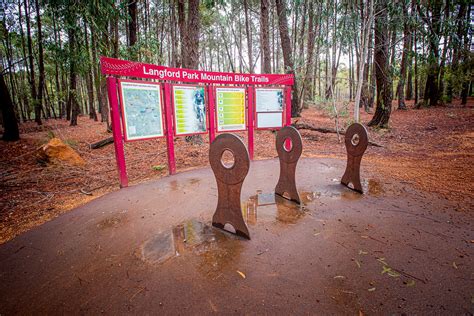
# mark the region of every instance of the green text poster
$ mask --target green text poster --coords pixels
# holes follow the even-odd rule
[[[123,112],[123,117],[125,128],[125,140],[135,140],[159,137],[164,135],[163,131],[162,114],[160,85],[156,84],[150,84],[138,82],[120,82],[121,90],[121,96]]]
[[[216,88],[216,102],[217,124],[217,131],[229,131],[244,130],[246,129],[245,110],[245,88]]]
[[[181,135],[201,133],[206,132],[206,112],[204,87],[196,86],[173,86],[174,114],[175,112],[175,125],[176,135]]]

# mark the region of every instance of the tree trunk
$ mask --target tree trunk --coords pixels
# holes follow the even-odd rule
[[[136,59],[137,58],[135,50],[133,48],[137,41],[137,1],[139,0],[128,0],[128,12],[129,18],[128,25],[129,43],[128,43],[130,51],[131,56]]]
[[[4,78],[4,75],[0,72],[0,98],[2,101],[0,103],[2,119],[3,119],[4,132],[1,140],[8,141],[14,141],[19,140],[19,133],[18,124],[14,109],[14,105]]]
[[[398,110],[406,110],[407,108],[405,104],[404,88],[405,84],[407,65],[407,61],[409,52],[410,42],[410,31],[408,21],[408,11],[405,2],[403,2],[402,7],[403,14],[404,20],[404,30],[403,49],[402,58],[400,68],[400,77],[399,82],[397,87],[398,101]],[[394,45],[394,43],[391,44]]]
[[[249,62],[249,72],[252,73],[254,72],[253,62],[252,41],[252,36],[250,26],[248,11],[248,2],[247,0],[243,0],[244,11],[245,17],[245,24],[247,41],[247,45]]]
[[[309,1],[309,8],[308,35],[306,61],[307,59],[306,74],[304,77],[304,82],[303,84],[305,92],[302,99],[313,99],[313,88],[311,84],[313,81],[313,74],[315,65],[314,64],[314,57],[315,35],[315,31],[317,26],[314,20],[314,10],[313,1]]]
[[[32,45],[31,33],[30,20],[30,12],[28,0],[24,0],[25,13],[25,17],[27,30],[27,41],[29,65],[30,69],[29,74],[29,82],[31,90],[31,96],[34,103],[35,116],[35,120],[38,125],[42,125],[41,118],[41,104],[37,104],[37,96],[35,75],[34,60]]]
[[[271,73],[271,56],[269,36],[269,7],[270,5],[269,0],[260,0],[261,8],[261,29],[262,51],[263,51],[262,68],[263,73]]]
[[[187,21],[187,29],[185,37],[185,51],[186,55],[183,67],[191,69],[197,69],[199,65],[199,45],[200,25],[199,0],[189,0],[188,4]]]
[[[77,126],[77,118],[81,109],[77,100],[77,85],[76,62],[75,58],[76,40],[76,34],[75,25],[71,25],[68,30],[69,44],[70,65],[69,72],[69,88],[68,107],[71,111],[70,124],[72,126]]]
[[[285,69],[285,73],[291,74],[295,75],[294,66],[292,55],[291,42],[289,37],[287,16],[286,15],[286,5],[285,0],[275,0],[277,10],[281,43],[283,53],[283,57]],[[295,77],[295,81],[292,90],[292,117],[300,116],[301,110],[298,98],[298,91],[297,87],[296,76]]]
[[[392,90],[389,66],[389,45],[390,43],[386,26],[388,21],[386,8],[388,0],[376,1],[375,16],[375,38],[374,61],[377,91],[376,104],[376,110],[372,119],[368,124],[369,126],[388,127],[388,124],[391,112]]]
[[[89,108],[89,118],[97,122],[97,114],[95,109],[94,98],[93,75],[94,69],[93,64],[91,61],[91,55],[89,46],[89,42],[87,25],[88,24],[84,23],[84,34],[85,46],[87,58],[87,69],[86,80]]]

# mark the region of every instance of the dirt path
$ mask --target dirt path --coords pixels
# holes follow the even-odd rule
[[[70,127],[67,122],[59,120],[47,120],[44,126],[38,127],[32,122],[21,125],[22,139],[16,143],[0,143],[0,243],[4,243],[17,235],[104,194],[118,189],[113,145],[96,150],[89,150],[89,144],[109,136],[102,124],[81,116],[78,127]],[[421,190],[438,194],[442,197],[454,202],[458,211],[471,211],[474,207],[474,172],[472,166],[474,162],[474,112],[471,99],[468,107],[440,107],[420,110],[396,111],[392,114],[390,130],[369,130],[370,138],[385,147],[369,147],[362,163],[371,165],[384,177],[401,180]],[[125,144],[129,178],[132,184],[167,176],[165,140],[152,140]],[[86,161],[85,167],[74,167],[58,164],[43,165],[37,162],[37,150],[53,136],[59,137],[73,147]],[[346,157],[343,142],[339,143],[335,134],[324,134],[301,129],[304,145],[303,157]],[[208,165],[206,138],[203,145],[193,145],[185,142],[183,138],[175,138],[175,144],[178,172]],[[273,143],[274,135],[268,131],[256,132],[255,159],[268,159],[276,156]],[[333,128],[334,122],[324,110],[310,108],[297,120],[321,127]],[[352,117],[349,110],[346,116],[341,118],[341,126],[347,126]],[[366,124],[372,115],[362,113],[361,121]]]

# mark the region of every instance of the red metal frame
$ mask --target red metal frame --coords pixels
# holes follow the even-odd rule
[[[280,113],[279,111],[263,112],[256,112],[256,86],[259,89],[283,89],[285,96],[285,107],[281,113],[283,126],[291,125],[291,97],[292,92],[291,85],[268,85],[264,87],[257,85],[247,84],[231,86],[221,85],[208,85],[203,82],[195,84],[179,84],[163,83],[141,80],[133,80],[119,79],[115,77],[109,76],[107,80],[108,95],[113,133],[115,153],[121,188],[128,187],[128,180],[124,149],[124,142],[154,139],[165,137],[167,144],[169,175],[176,174],[176,166],[174,146],[174,136],[182,136],[209,133],[209,140],[211,144],[215,138],[216,133],[235,132],[248,131],[248,148],[250,159],[254,158],[254,148],[255,130],[276,130],[281,127],[257,128],[258,113]],[[124,108],[121,82],[128,82],[142,84],[154,85],[158,86],[160,91],[161,112],[161,119],[163,136],[158,136],[133,139],[128,139],[127,134],[127,123],[124,117]],[[174,86],[204,87],[207,114],[206,131],[202,132],[186,134],[177,134],[176,129],[176,117],[173,90]],[[218,88],[225,89],[242,89],[246,94],[244,107],[247,112],[244,114],[245,124],[245,129],[218,131],[216,104],[217,98],[216,94]]]
[[[128,186],[128,178],[126,168],[123,138],[120,120],[120,117],[117,93],[117,79],[113,77],[107,77],[107,86],[109,103],[111,115],[111,120],[114,143],[115,152],[117,167],[119,175],[120,183],[120,187],[124,188]]]
[[[166,133],[163,116],[164,110],[164,102],[162,90],[162,84],[160,83],[153,82],[141,80],[132,80],[118,79],[118,90],[119,94],[120,106],[122,117],[122,124],[124,140],[127,142],[131,142],[138,141],[156,139],[166,137]],[[121,83],[123,82],[138,83],[142,84],[157,85],[160,91],[160,96],[161,118],[161,123],[163,132],[163,136],[155,136],[151,137],[139,138],[129,139],[127,136],[127,131],[126,120],[124,117],[125,114],[123,101],[122,88]]]
[[[209,129],[208,117],[207,113],[209,109],[208,110],[208,106],[206,103],[205,105],[206,111],[206,130],[202,132],[190,133],[182,134],[178,134],[176,130],[176,110],[174,102],[174,87],[184,86],[187,87],[203,87],[205,92],[205,103],[208,102],[207,96],[206,87],[205,85],[201,85],[195,84],[197,85],[187,84],[172,84],[170,93],[171,93],[172,112],[173,118],[173,127],[174,135],[179,137],[180,136],[186,136],[202,134],[207,134]]]
[[[209,99],[208,105],[209,105],[208,117],[209,129],[209,142],[211,143],[214,141],[216,132],[216,128],[215,115],[214,116],[215,110],[215,92],[212,86],[207,86],[207,91]]]
[[[216,104],[217,100],[217,90],[218,88],[231,89],[243,89],[247,95],[247,89],[243,86],[238,87],[230,86],[232,87],[226,86],[213,86],[214,98],[214,104],[215,108],[214,109],[214,113],[215,127],[216,133],[237,132],[245,131],[248,127],[247,122],[244,123],[245,127],[244,129],[230,130],[220,131],[218,130],[217,115],[217,111],[215,110],[218,105]],[[247,112],[248,110],[248,105],[247,98],[245,98],[245,103],[244,107]],[[244,113],[244,118],[246,118],[248,113]]]
[[[254,107],[255,88],[250,86],[247,87],[248,107],[247,111],[248,117],[247,121],[248,139],[248,148],[249,156],[250,160],[253,160],[254,156],[254,134],[255,122],[254,111],[255,105]]]
[[[166,131],[167,152],[168,162],[169,174],[172,175],[176,173],[176,164],[175,157],[174,146],[173,123],[171,104],[171,88],[169,83],[165,83],[163,87],[165,100],[165,109]]]

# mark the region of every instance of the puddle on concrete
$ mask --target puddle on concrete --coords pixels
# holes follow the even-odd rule
[[[170,190],[173,191],[177,191],[181,190],[187,186],[191,186],[199,183],[202,180],[199,178],[191,178],[189,179],[184,180],[180,182],[179,182],[176,180],[174,180],[170,181],[169,186]]]
[[[110,217],[106,218],[103,220],[97,223],[97,225],[96,225],[98,229],[102,229],[115,228],[119,226],[125,219],[125,215],[124,214],[120,214]]]
[[[228,261],[234,259],[239,249],[243,246],[240,242],[241,238],[213,227],[209,224],[201,222],[195,219],[191,219],[179,225],[173,227],[171,232],[164,232],[156,235],[145,242],[140,249],[139,253],[142,261],[154,264],[160,264],[174,257],[190,254],[196,255],[201,258],[203,267],[214,270],[219,269],[226,265]]]
[[[378,180],[374,179],[362,179],[362,185],[364,194],[361,194],[355,191],[350,188],[348,188],[341,184],[332,184],[326,187],[326,190],[319,192],[319,195],[323,197],[327,197],[331,198],[351,201],[360,199],[367,195],[377,197],[382,196],[386,192],[382,184]],[[333,179],[333,182],[339,182],[339,179]]]
[[[312,202],[317,196],[315,192],[301,192],[300,196],[302,200],[302,205],[297,204],[273,193],[264,193],[257,189],[257,194],[250,197],[246,202],[242,203],[242,210],[244,218],[249,225],[255,225],[258,223],[278,222],[288,224],[294,224],[305,215],[305,205]]]

